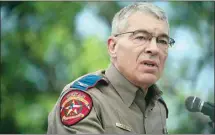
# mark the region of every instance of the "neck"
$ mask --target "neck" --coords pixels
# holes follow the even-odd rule
[[[124,74],[126,73],[121,70],[120,69],[116,63],[112,62],[111,64],[121,73],[124,77],[134,85],[137,87],[141,88],[145,94],[145,91],[147,94],[148,89],[151,85],[146,84],[142,85],[136,82],[132,81],[132,79],[128,76],[127,76]]]

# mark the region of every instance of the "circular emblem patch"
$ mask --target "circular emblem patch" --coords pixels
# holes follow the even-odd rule
[[[67,126],[70,126],[75,124],[81,120],[88,115],[91,110],[93,105],[92,100],[92,98],[86,93],[82,91],[78,90],[73,90],[64,95],[60,103],[60,117],[63,124]]]

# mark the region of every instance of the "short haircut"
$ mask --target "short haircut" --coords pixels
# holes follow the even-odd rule
[[[150,3],[146,2],[138,2],[140,3],[135,3],[127,6],[123,8],[118,12],[115,15],[112,22],[112,30],[111,35],[114,35],[124,31],[127,26],[128,28],[128,20],[129,16],[130,16],[138,11],[144,13],[148,13],[154,16],[158,19],[166,21],[168,25],[169,25],[167,17],[164,11],[160,8]]]

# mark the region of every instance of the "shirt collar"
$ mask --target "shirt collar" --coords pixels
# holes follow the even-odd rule
[[[118,93],[125,104],[126,104],[129,108],[135,98],[137,90],[139,89],[141,88],[139,88],[134,85],[123,76],[117,69],[113,64],[111,64],[106,71],[105,74],[108,79],[112,85]]]

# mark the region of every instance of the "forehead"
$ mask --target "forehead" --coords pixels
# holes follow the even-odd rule
[[[155,33],[156,35],[160,34],[164,34],[162,33],[169,35],[169,27],[166,21],[157,19],[156,17],[151,14],[147,13],[137,12],[133,14],[128,18],[128,26],[127,31],[132,31],[142,29],[146,30],[151,33]]]

